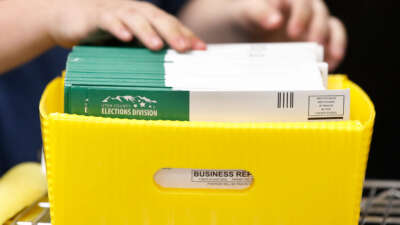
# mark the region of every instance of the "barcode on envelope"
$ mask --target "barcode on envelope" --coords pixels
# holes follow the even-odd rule
[[[277,92],[277,108],[280,109],[290,108],[294,108],[294,92]]]

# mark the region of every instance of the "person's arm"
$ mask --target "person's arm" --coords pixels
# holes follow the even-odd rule
[[[46,31],[46,23],[47,17],[46,6],[41,5],[42,1],[7,0],[0,1],[0,52],[0,74],[10,69],[28,61],[51,47],[54,43]],[[31,2],[36,2],[36,7],[34,8],[30,7]],[[32,10],[37,11],[33,14]]]
[[[53,46],[58,45],[65,47],[71,47],[92,32],[100,28],[111,33],[122,41],[130,41],[134,38],[138,39],[148,48],[152,50],[160,50],[164,45],[163,40],[171,47],[180,52],[192,49],[205,49],[205,44],[187,28],[181,24],[179,20],[149,3],[137,1],[119,0],[38,0],[34,1],[16,0],[0,0],[0,26],[1,30],[0,39],[0,74],[30,60]]]
[[[347,41],[345,28],[341,22],[337,18],[330,16],[329,11],[322,0],[220,0],[216,1],[212,0],[191,0],[180,12],[179,17],[185,25],[189,27],[201,37],[208,42],[239,42],[262,41],[272,42],[281,41],[311,41],[318,42],[324,45],[326,53],[326,61],[330,64],[330,69],[334,69],[344,57]]]

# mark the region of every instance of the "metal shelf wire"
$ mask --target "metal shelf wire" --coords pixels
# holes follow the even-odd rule
[[[361,206],[361,211],[359,225],[400,225],[400,181],[390,181],[368,180],[365,181]],[[49,206],[47,195],[31,206],[23,210],[11,220],[4,225],[51,225],[50,221]]]
[[[363,197],[361,205],[360,225],[400,225],[400,181],[387,181],[371,180],[367,180],[364,184]]]

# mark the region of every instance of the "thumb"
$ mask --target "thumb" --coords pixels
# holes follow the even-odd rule
[[[272,30],[278,28],[283,22],[283,17],[278,7],[274,4],[272,4],[266,1],[260,0],[254,0],[252,1],[246,1],[246,5],[243,8],[244,11],[243,14],[244,19],[251,23],[255,24],[266,30]]]

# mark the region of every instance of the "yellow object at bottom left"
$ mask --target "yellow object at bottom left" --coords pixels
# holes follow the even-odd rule
[[[47,189],[46,179],[41,170],[41,167],[39,163],[27,162],[29,163],[23,163],[16,166],[9,170],[4,176],[0,178],[0,224],[2,224],[6,221],[12,217],[24,208],[36,201],[46,193]]]

